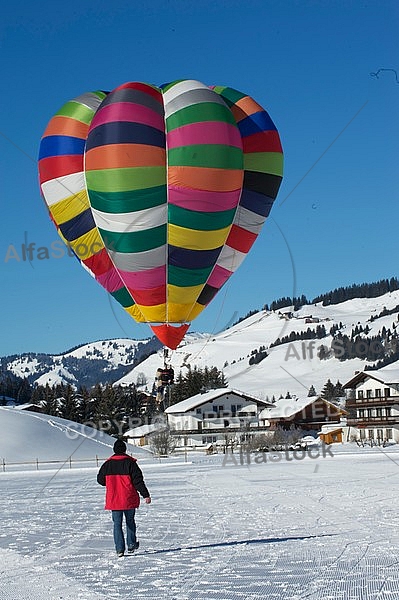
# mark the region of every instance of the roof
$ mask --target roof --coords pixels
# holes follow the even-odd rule
[[[17,404],[12,400],[11,400],[2,408],[11,408],[15,410],[28,410],[32,408],[36,409],[37,411],[42,409],[41,408],[41,407],[32,403]]]
[[[234,394],[246,400],[251,401],[257,404],[260,404],[266,407],[273,406],[269,401],[266,401],[241,391],[231,388],[219,388],[217,389],[213,389],[203,393],[198,394],[175,404],[169,407],[165,410],[165,413],[169,414],[189,412],[202,405],[213,401],[222,396],[229,394]]]
[[[161,430],[165,429],[166,426],[162,426],[159,422],[154,424],[145,424],[136,428],[131,429],[124,433],[124,437],[131,438],[139,438]]]
[[[368,370],[357,373],[342,387],[347,388],[352,388],[362,381],[363,381],[368,377],[376,380],[387,385],[393,385],[399,383],[399,369],[396,367],[387,367],[377,370]]]
[[[274,404],[272,408],[266,408],[260,413],[260,418],[270,420],[289,418],[301,411],[315,402],[319,400],[331,406],[336,410],[343,413],[347,413],[338,406],[318,396],[290,399],[280,399]]]

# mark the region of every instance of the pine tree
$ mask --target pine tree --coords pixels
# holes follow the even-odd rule
[[[321,392],[321,397],[326,400],[331,402],[335,397],[335,387],[332,383],[330,379],[328,379]]]
[[[183,376],[181,371],[175,380],[172,393],[172,404],[175,404],[180,401],[188,398],[208,389],[215,389],[227,387],[226,381],[223,372],[219,371],[216,367],[206,367],[202,369],[195,367],[192,370],[190,367],[185,376]]]
[[[345,391],[342,384],[341,384],[339,380],[338,380],[334,388],[334,398],[338,399],[346,396]]]
[[[309,387],[308,397],[313,397],[317,395],[316,392],[316,391],[313,385],[311,385],[310,389]]]

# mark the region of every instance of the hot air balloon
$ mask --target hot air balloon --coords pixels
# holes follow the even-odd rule
[[[191,324],[240,265],[256,239],[271,209],[282,179],[283,157],[279,135],[268,113],[250,97],[229,87],[210,87],[194,80],[181,80],[160,86],[137,82],[126,83],[109,92],[98,91],[84,94],[66,103],[51,119],[41,140],[39,156],[39,177],[42,194],[59,234],[85,268],[123,307],[136,321],[148,323],[159,340],[168,348],[176,349]]]

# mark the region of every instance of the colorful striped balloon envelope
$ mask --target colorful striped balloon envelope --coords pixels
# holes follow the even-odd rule
[[[195,80],[180,80],[160,87],[140,82],[125,83],[108,93],[98,91],[84,94],[65,104],[50,121],[41,140],[39,159],[39,175],[42,194],[59,234],[85,268],[123,307],[136,321],[148,323],[161,342],[172,349],[177,348],[193,319],[197,317],[240,265],[256,239],[271,209],[282,179],[283,157],[279,135],[268,113],[249,96],[228,87],[209,87]]]

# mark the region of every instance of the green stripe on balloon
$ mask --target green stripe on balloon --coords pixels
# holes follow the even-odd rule
[[[184,208],[169,204],[168,209],[168,223],[176,225],[185,228],[202,231],[212,231],[228,227],[232,222],[234,218],[236,210],[235,208],[229,210],[217,212],[202,212],[189,210]]]
[[[70,101],[63,106],[54,116],[63,116],[71,118],[84,123],[90,125],[93,118],[94,111],[90,108],[82,104],[72,101]]]
[[[214,91],[222,96],[224,100],[230,107],[237,103],[241,99],[246,97],[246,95],[232,88],[220,86],[214,86]]]
[[[87,185],[90,195],[92,190],[100,192],[106,192],[111,189],[114,192],[123,192],[131,190],[138,190],[142,188],[152,188],[159,185],[165,184],[166,178],[166,166],[151,166],[149,167],[135,167],[95,170],[86,172],[86,179]]]
[[[125,308],[129,307],[135,304],[131,296],[125,287],[123,287],[113,292],[111,292],[111,294],[115,299],[118,303],[119,303]]]
[[[243,153],[241,148],[217,144],[196,144],[192,145],[179,147],[168,150],[168,166],[189,166],[224,169],[243,169]]]
[[[196,286],[204,284],[207,280],[213,268],[213,265],[205,268],[200,269],[190,268],[190,269],[168,265],[168,284],[174,285],[180,287]]]
[[[167,192],[166,185],[159,186],[136,190],[130,190],[123,192],[97,192],[90,189],[90,198],[91,206],[99,211],[106,212],[113,214],[144,210],[165,204],[167,200]]]
[[[258,153],[250,153],[244,155],[244,168],[248,171],[254,171],[268,173],[282,176],[283,172],[283,154],[279,152],[260,152]]]
[[[180,110],[167,117],[166,122],[168,132],[185,125],[199,122],[216,121],[224,122],[236,125],[236,122],[228,107],[218,103],[206,102],[203,103],[191,105]]]

